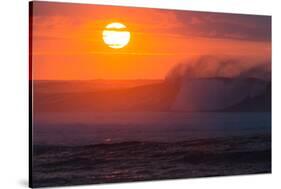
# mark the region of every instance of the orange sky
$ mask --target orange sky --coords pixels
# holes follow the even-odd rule
[[[169,70],[179,63],[184,62],[191,58],[202,55],[213,55],[249,58],[261,60],[270,60],[271,52],[271,18],[264,16],[254,16],[208,13],[184,11],[104,6],[62,3],[34,2],[32,10],[32,53],[33,79],[40,80],[75,80],[98,79],[163,79]],[[103,43],[102,32],[105,26],[112,22],[120,22],[126,25],[131,34],[131,39],[128,45],[121,49],[112,49]]]

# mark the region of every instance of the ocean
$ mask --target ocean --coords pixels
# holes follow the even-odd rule
[[[49,186],[121,182],[199,177],[262,173],[271,173],[271,112],[265,112],[195,112],[101,112],[61,113],[45,113],[34,114],[33,131],[33,181],[34,187]]]

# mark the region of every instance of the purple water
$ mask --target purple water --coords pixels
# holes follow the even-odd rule
[[[271,173],[271,113],[192,113],[168,112],[124,113],[81,113],[77,114],[63,113],[46,113],[35,116],[33,135],[34,136],[32,178],[34,187],[75,185],[99,183],[121,182],[198,177],[263,173]]]
[[[241,136],[257,134],[267,134],[271,132],[271,113],[220,113],[216,112],[212,113],[205,113],[155,112],[134,112],[132,113],[126,112],[96,113],[46,113],[35,116],[34,129],[34,144],[63,145],[85,145],[103,143],[113,143],[129,141],[143,141],[166,142],[175,142],[196,139],[200,139],[235,136]]]

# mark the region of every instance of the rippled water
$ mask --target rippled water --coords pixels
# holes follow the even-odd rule
[[[216,113],[197,113],[175,112],[123,112],[101,113],[94,113],[47,113],[36,115],[34,123],[34,140],[35,144],[55,145],[85,145],[109,142],[111,143],[131,141],[141,141],[170,142],[183,141],[193,139],[212,138],[217,137],[236,136],[271,133],[271,113]]]
[[[271,173],[271,113],[170,113],[164,112],[162,113],[86,113],[76,114],[72,116],[68,114],[44,114],[36,117],[34,129],[34,138],[33,181],[34,187],[116,182],[122,182],[161,179],[186,178],[210,176],[263,173]]]

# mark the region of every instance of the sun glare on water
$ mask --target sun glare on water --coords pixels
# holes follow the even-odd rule
[[[129,33],[131,32],[127,31],[127,27],[123,24],[121,23],[115,22],[107,25],[103,31],[103,40],[105,44],[112,48],[118,49],[124,47],[129,43],[131,34]]]

